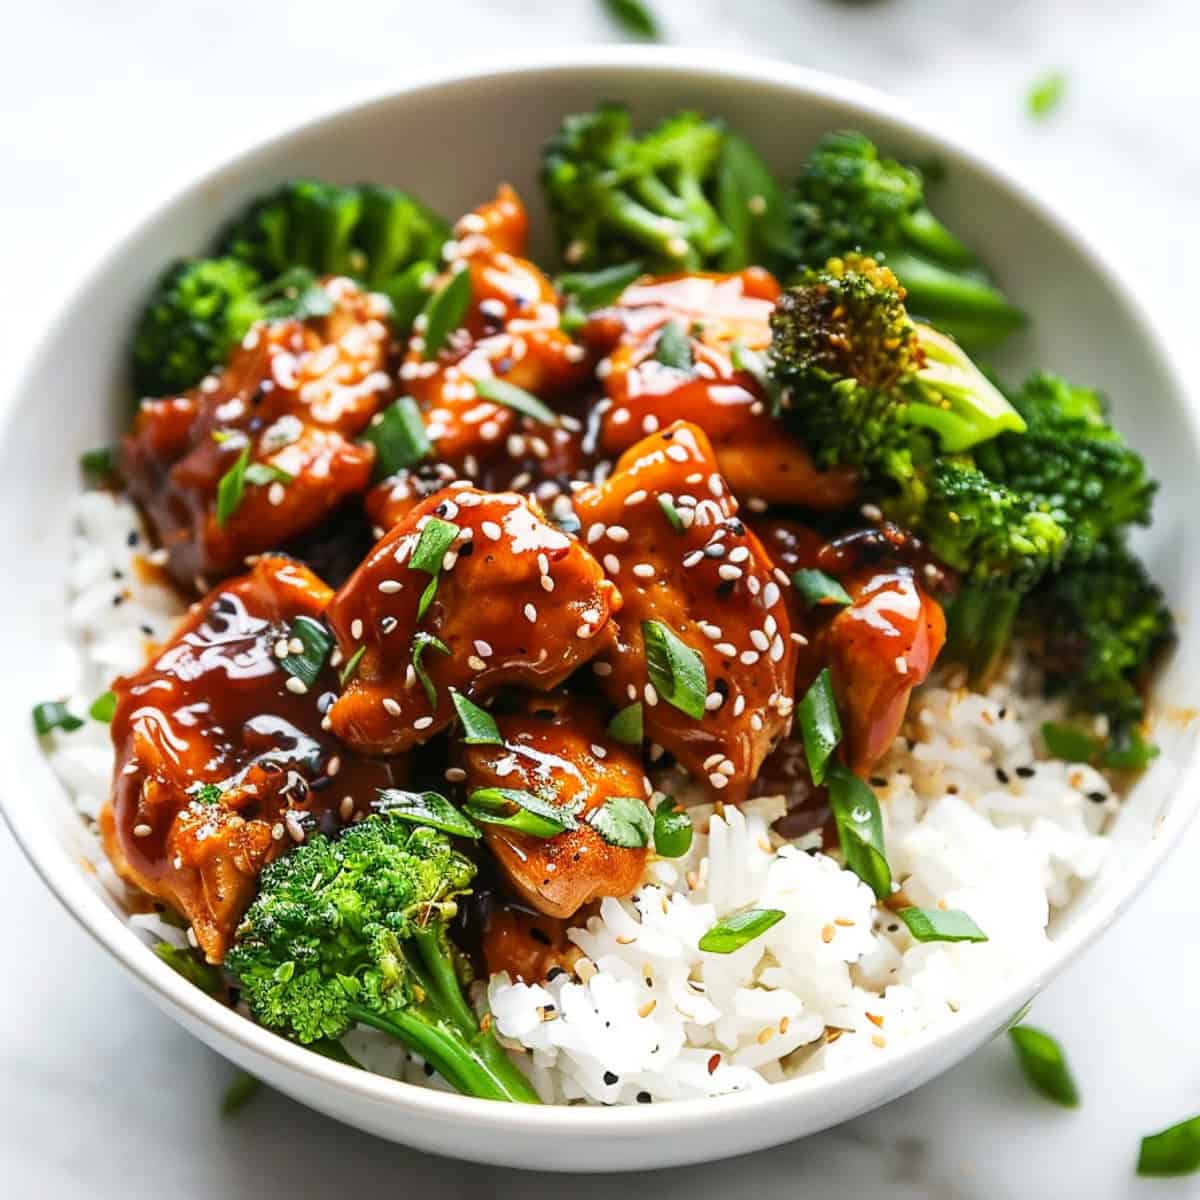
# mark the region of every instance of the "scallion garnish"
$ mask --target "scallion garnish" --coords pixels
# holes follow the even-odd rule
[[[1200,1115],[1174,1125],[1158,1133],[1142,1137],[1136,1173],[1143,1176],[1179,1176],[1193,1173],[1200,1170]]]
[[[413,824],[426,825],[452,835],[476,840],[481,836],[477,827],[443,796],[435,792],[414,792],[397,789],[379,789],[379,799],[372,806],[374,810]]]
[[[83,727],[84,721],[70,712],[64,702],[52,701],[37,703],[32,710],[32,720],[37,735],[43,736],[57,729],[68,733]]]
[[[721,920],[702,936],[698,944],[700,950],[711,953],[728,954],[734,952],[760,936],[784,918],[786,914],[782,910],[750,908],[733,914]]]
[[[392,306],[392,327],[397,336],[406,336],[428,300],[432,281],[436,278],[437,268],[432,262],[418,261],[384,282],[380,290],[386,295]]]
[[[366,651],[366,645],[360,645],[345,663],[339,673],[339,684],[343,687],[353,678]]]
[[[281,669],[301,682],[307,690],[315,685],[331,651],[333,638],[322,623],[308,616],[300,616],[293,621],[288,631],[289,654],[278,661]],[[290,644],[297,640],[302,646],[296,651]]]
[[[494,378],[482,378],[474,380],[476,391],[481,397],[508,408],[535,421],[548,425],[556,425],[558,420],[557,415],[536,396],[503,380]]]
[[[431,578],[419,601],[417,613],[418,621],[424,616],[435,595],[445,554],[459,533],[459,526],[435,517],[430,519],[423,528],[409,564],[409,569],[427,572]]]
[[[640,701],[629,704],[618,712],[610,721],[607,727],[608,736],[624,744],[641,746],[644,736],[644,726],[642,705]]]
[[[101,694],[94,700],[89,709],[89,715],[93,720],[103,723],[111,723],[116,710],[116,695],[110,690]]]
[[[682,534],[686,529],[671,496],[661,493],[657,498],[659,506],[675,533]]]
[[[85,475],[93,482],[103,482],[109,480],[116,474],[117,466],[117,449],[111,445],[84,452],[80,457],[80,466]]]
[[[256,1096],[263,1086],[260,1080],[243,1071],[237,1074],[224,1093],[220,1107],[221,1116],[227,1118],[233,1116]]]
[[[233,463],[220,478],[217,490],[217,499],[215,515],[218,526],[222,528],[240,507],[244,494],[246,469],[249,463],[251,447],[248,443],[242,449]]]
[[[156,956],[179,975],[211,996],[222,996],[225,992],[225,987],[220,970],[202,960],[198,953],[186,947],[177,946],[165,941],[160,941],[154,945],[153,950]]]
[[[474,790],[468,798],[466,812],[471,819],[479,823],[503,826],[542,839],[552,838],[565,831],[578,827],[572,810],[554,804],[531,792],[514,789],[493,787]]]
[[[988,941],[988,937],[968,914],[960,910],[911,907],[897,909],[897,914],[904,923],[916,941],[923,943],[934,942],[966,942],[979,943]]]
[[[194,802],[207,806],[219,804],[223,795],[222,787],[214,783],[197,783],[188,789],[188,794]]]
[[[675,858],[682,857],[690,850],[695,832],[691,819],[685,811],[679,807],[677,802],[672,796],[663,796],[656,807],[654,815],[654,844],[656,852],[661,856],[667,858]]]
[[[1053,756],[1072,762],[1089,763],[1101,753],[1102,743],[1086,732],[1074,726],[1060,723],[1046,722],[1041,727],[1042,736],[1048,750]]]
[[[1119,735],[1117,740],[1106,747],[1101,757],[1101,765],[1106,768],[1117,770],[1142,771],[1160,754],[1159,747],[1146,741],[1138,729],[1134,728]]]
[[[402,396],[382,412],[376,415],[360,439],[374,446],[376,451],[375,478],[380,479],[394,474],[403,469],[414,466],[429,455],[432,448],[419,407],[411,396]]]
[[[582,326],[590,313],[611,303],[643,273],[641,264],[635,261],[588,272],[565,273],[555,280],[557,289],[566,299],[560,324],[565,331],[573,332]]]
[[[434,360],[452,331],[460,327],[469,307],[472,295],[472,288],[469,270],[463,269],[451,275],[448,281],[438,290],[431,294],[423,310],[426,320],[425,328],[423,332],[424,347],[421,357],[426,361]]]
[[[419,631],[414,635],[412,646],[412,664],[416,675],[424,691],[431,710],[437,710],[437,691],[422,662],[424,652],[428,648],[445,655],[451,654],[450,649],[439,639],[430,633]]]
[[[272,464],[259,462],[248,463],[245,470],[244,477],[247,484],[262,486],[275,482],[283,484],[289,484],[294,481],[294,475]]]
[[[700,654],[684,642],[665,625],[657,621],[649,620],[641,622],[648,677],[660,697],[682,712],[696,719],[701,719],[705,712],[705,702],[708,692],[706,669]]]
[[[588,814],[587,820],[604,841],[619,848],[638,849],[647,847],[654,833],[654,817],[642,799],[630,797],[611,797]]]
[[[691,339],[678,321],[671,319],[664,324],[659,335],[653,357],[655,361],[666,367],[688,373],[692,371],[694,360]]]
[[[503,745],[503,739],[492,715],[455,689],[451,689],[451,697],[456,711],[463,726],[463,742],[468,745]]]
[[[1021,1070],[1032,1087],[1052,1101],[1067,1107],[1077,1107],[1079,1102],[1078,1091],[1068,1067],[1064,1053],[1056,1039],[1043,1031],[1027,1025],[1019,1025],[1007,1030],[1016,1051]]]
[[[841,764],[835,763],[828,767],[826,774],[829,800],[846,866],[869,886],[879,900],[891,895],[892,878],[885,850],[882,818],[877,798],[869,786]]]
[[[852,604],[852,599],[838,581],[820,570],[812,569],[802,569],[793,573],[792,581],[800,599],[806,607],[829,606],[843,607]]]
[[[834,697],[831,674],[828,668],[823,668],[798,705],[798,716],[803,744],[813,783],[818,786],[823,784],[829,759],[841,740],[842,731]]]
[[[642,0],[602,0],[604,6],[615,23],[628,33],[648,39],[656,39],[658,35],[657,24],[653,15]]]

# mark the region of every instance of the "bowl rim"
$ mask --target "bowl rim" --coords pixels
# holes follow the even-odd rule
[[[612,1107],[501,1104],[419,1086],[334,1062],[276,1035],[204,994],[159,960],[95,893],[35,808],[13,802],[23,792],[11,755],[3,758],[0,805],[15,838],[45,884],[80,925],[166,1007],[180,1009],[192,1021],[285,1071],[400,1113],[419,1110],[424,1117],[483,1124],[496,1132],[567,1134],[585,1140],[659,1136],[698,1120],[753,1119],[777,1112],[815,1092],[847,1091],[892,1077],[925,1077],[907,1070],[938,1043],[1000,1029],[1017,1015],[1020,1007],[1094,939],[1137,896],[1179,841],[1200,807],[1200,789],[1186,787],[1200,764],[1200,745],[1180,765],[1172,787],[1180,793],[1147,842],[1124,865],[1123,879],[1052,943],[1050,952],[1013,977],[993,1000],[961,1014],[957,1022],[923,1031],[887,1054],[830,1075],[820,1073],[722,1096]],[[762,56],[669,46],[601,44],[479,56],[423,68],[399,84],[373,88],[354,97],[323,103],[306,115],[272,123],[267,131],[246,136],[236,150],[213,156],[202,168],[183,171],[112,232],[95,240],[85,266],[37,323],[43,332],[10,375],[0,402],[0,438],[14,419],[18,398],[35,384],[38,365],[61,336],[69,309],[119,261],[146,226],[261,153],[404,97],[484,79],[567,73],[581,69],[646,71],[780,86],[801,98],[835,101],[856,115],[898,126],[968,164],[993,187],[1021,202],[1075,251],[1124,303],[1134,326],[1183,403],[1181,416],[1196,448],[1200,446],[1200,421],[1181,367],[1141,299],[1128,288],[1107,249],[1103,254],[1076,216],[1066,216],[1004,163],[977,153],[964,137],[903,101],[855,81]]]

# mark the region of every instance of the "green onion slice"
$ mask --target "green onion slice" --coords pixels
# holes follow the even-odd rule
[[[424,310],[426,325],[423,333],[424,345],[422,356],[425,361],[434,360],[452,331],[460,327],[471,303],[472,289],[469,270],[463,269],[451,275],[448,281],[428,298]]]
[[[188,793],[194,802],[207,806],[218,805],[223,795],[222,787],[214,783],[197,783],[188,789]]]
[[[1041,726],[1042,736],[1048,750],[1053,756],[1072,762],[1087,763],[1096,758],[1101,751],[1102,745],[1097,739],[1077,727],[1061,723],[1047,722]]]
[[[103,482],[109,480],[116,474],[118,454],[116,447],[106,446],[84,452],[80,457],[80,466],[85,475],[91,480],[97,482]]]
[[[891,894],[892,877],[885,850],[882,818],[877,798],[869,786],[841,764],[833,763],[826,772],[829,800],[847,867],[868,885],[880,900]]]
[[[705,712],[705,702],[708,692],[707,677],[702,656],[685,643],[665,625],[658,621],[649,620],[641,622],[648,676],[657,693],[675,708],[696,719],[701,719]]]
[[[411,396],[402,396],[382,412],[375,416],[362,436],[362,440],[374,446],[376,451],[375,479],[381,479],[416,465],[431,453],[432,448],[419,407]]]
[[[916,941],[924,943],[933,942],[966,942],[979,943],[988,941],[988,937],[968,914],[959,910],[931,908],[906,907],[898,910],[897,914],[907,927]]]
[[[37,735],[45,735],[57,729],[68,733],[83,727],[84,721],[70,712],[63,702],[51,701],[35,704],[32,710],[32,720]]]
[[[589,314],[614,302],[643,273],[641,263],[635,261],[587,272],[564,273],[555,280],[557,289],[566,299],[561,321],[562,328],[568,332],[574,332],[584,324]]]
[[[248,443],[242,449],[233,463],[220,478],[217,489],[216,520],[219,527],[223,527],[241,505],[244,495],[246,470],[249,463],[251,447]]]
[[[339,684],[343,687],[353,678],[366,651],[366,645],[360,645],[349,658],[339,672]]]
[[[639,849],[648,846],[654,833],[654,818],[646,804],[641,799],[630,797],[612,797],[588,814],[587,821],[608,844],[627,849]]]
[[[415,792],[398,789],[379,789],[379,800],[372,806],[376,811],[410,823],[429,826],[451,835],[475,840],[481,836],[478,828],[443,796],[435,792]]]
[[[626,32],[642,38],[653,39],[658,38],[658,29],[654,16],[641,0],[603,0],[603,4],[613,21]]]
[[[798,715],[802,739],[813,783],[819,787],[824,781],[829,760],[842,738],[842,731],[834,697],[831,674],[828,668],[823,668],[798,705]]]
[[[415,673],[424,691],[431,710],[437,710],[437,689],[421,661],[427,647],[447,656],[452,652],[442,641],[430,633],[419,631],[414,636],[412,646],[412,662]]]
[[[330,654],[333,642],[332,636],[321,622],[308,616],[300,616],[293,621],[288,631],[287,639],[289,643],[294,639],[301,643],[302,649],[297,652],[289,651],[288,655],[279,661],[279,665],[287,674],[300,680],[308,690],[316,684]]]
[[[749,348],[737,341],[731,344],[731,365],[736,370],[750,375],[770,404],[770,409],[772,417],[778,417],[782,414],[785,388],[772,376],[765,356],[759,352]]]
[[[288,472],[272,464],[259,462],[248,463],[244,473],[244,479],[247,484],[258,486],[268,485],[273,482],[279,482],[285,485],[294,481],[294,476]]]
[[[615,740],[627,745],[641,745],[644,738],[644,726],[642,705],[640,701],[630,704],[616,713],[607,726],[607,734]]]
[[[691,819],[685,811],[679,807],[677,802],[672,796],[664,796],[657,805],[654,816],[654,844],[656,852],[664,858],[676,858],[684,856],[690,849],[693,841],[694,829]]]
[[[115,695],[111,690],[103,693],[95,699],[89,709],[89,715],[95,721],[103,723],[111,723],[115,712],[117,700]]]
[[[549,425],[557,425],[558,417],[546,404],[533,394],[503,380],[494,378],[483,378],[474,380],[476,391],[481,397],[508,408],[537,422]]]
[[[661,493],[657,498],[661,510],[675,533],[680,534],[685,533],[685,528],[679,513],[671,496]]]
[[[445,554],[459,533],[459,526],[435,517],[429,520],[423,528],[409,564],[409,569],[423,571],[429,574],[431,578],[420,599],[417,612],[418,621],[424,616],[435,595]]]
[[[1077,1107],[1079,1102],[1078,1091],[1068,1067],[1064,1053],[1058,1041],[1043,1031],[1027,1025],[1017,1025],[1008,1031],[1016,1051],[1021,1070],[1032,1087],[1050,1100],[1067,1107]]]
[[[750,908],[733,914],[721,920],[703,935],[698,944],[700,950],[711,953],[727,954],[734,952],[760,936],[784,918],[785,914],[782,910]]]
[[[578,828],[573,811],[565,807],[560,807],[533,793],[522,790],[495,787],[474,790],[468,798],[466,814],[479,823],[503,826],[542,839],[552,838],[565,831]]]
[[[155,955],[185,979],[211,996],[221,996],[226,992],[220,969],[202,960],[199,954],[185,947],[176,946],[165,941],[160,941],[153,948]]]
[[[793,573],[792,581],[801,600],[808,609],[822,605],[844,607],[852,604],[852,599],[838,581],[820,570],[812,569],[802,569]]]
[[[1177,1176],[1194,1173],[1200,1169],[1200,1115],[1174,1125],[1156,1134],[1142,1138],[1136,1173],[1143,1176]]]
[[[694,360],[691,339],[678,321],[672,319],[666,322],[660,332],[653,357],[655,361],[666,367],[689,373],[692,371]]]
[[[451,689],[451,698],[464,730],[463,743],[470,745],[503,745],[503,739],[492,715],[455,689]]]

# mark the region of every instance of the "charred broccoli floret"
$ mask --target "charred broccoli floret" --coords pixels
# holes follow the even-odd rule
[[[859,132],[832,132],[821,139],[803,166],[794,190],[794,230],[796,261],[803,267],[815,268],[828,259],[857,252],[883,258],[907,288],[910,310],[968,347],[978,349],[996,344],[1024,323],[1024,315],[995,287],[971,250],[934,215],[926,202],[924,178],[918,168],[881,156],[875,144]]]
[[[417,1053],[459,1091],[482,1098],[537,1103],[537,1095],[489,1030],[481,1027],[461,991],[458,956],[446,929],[456,912],[456,897],[468,891],[476,870],[441,831],[378,813],[346,830],[336,841],[317,835],[264,869],[258,897],[246,915],[225,965],[238,980],[255,1019],[306,1044],[340,1038],[356,1023],[388,1033]]]

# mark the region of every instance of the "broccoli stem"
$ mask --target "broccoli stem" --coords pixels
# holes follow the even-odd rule
[[[991,681],[1009,646],[1015,621],[1023,594],[1012,588],[972,586],[964,586],[948,607],[947,614],[949,655],[966,665],[972,687],[985,687]]]

